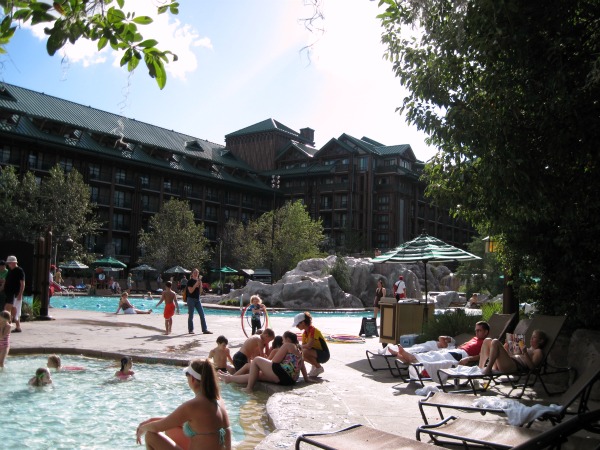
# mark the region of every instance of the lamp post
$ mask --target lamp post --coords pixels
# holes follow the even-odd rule
[[[58,262],[57,264],[58,257],[58,253],[59,241],[61,237],[56,237],[56,239],[54,251],[54,264],[57,268],[58,266]],[[66,238],[65,242],[71,246],[74,242],[70,235],[67,235]]]
[[[222,294],[222,270],[221,272],[222,264],[222,244],[223,242],[221,238],[217,238],[217,242],[219,243],[219,289]]]
[[[275,216],[276,212],[275,209],[276,193],[280,186],[280,175],[272,175],[271,180],[271,186],[273,190],[273,209],[272,232],[272,237],[271,260],[271,284],[273,284],[274,272],[274,248],[275,226]]]

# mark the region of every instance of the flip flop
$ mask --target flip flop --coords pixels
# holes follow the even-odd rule
[[[22,329],[16,329],[14,330],[12,331],[14,332],[22,332]]]

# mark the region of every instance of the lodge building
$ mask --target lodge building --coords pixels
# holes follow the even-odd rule
[[[371,255],[375,248],[386,250],[415,237],[423,230],[447,242],[461,247],[471,240],[474,231],[463,223],[451,218],[447,212],[432,205],[424,197],[425,184],[419,180],[424,164],[416,158],[409,144],[388,146],[365,137],[359,139],[346,134],[332,139],[320,148],[315,148],[313,128],[303,128],[298,132],[271,118],[226,135],[225,146],[9,84],[3,83],[0,87],[0,166],[13,165],[20,174],[31,171],[38,177],[44,177],[57,163],[66,171],[77,169],[91,188],[91,199],[103,224],[99,235],[87,237],[87,251],[112,255],[132,265],[139,260],[138,234],[165,201],[174,198],[188,201],[197,221],[204,222],[206,237],[215,242],[227,221],[246,221],[255,218],[288,200],[302,200],[313,219],[322,218],[329,249]]]

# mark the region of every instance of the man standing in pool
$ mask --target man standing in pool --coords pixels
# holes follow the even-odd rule
[[[199,269],[195,268],[192,272],[190,279],[186,286],[187,294],[186,300],[188,308],[188,330],[189,334],[194,334],[194,328],[193,321],[194,309],[197,310],[200,317],[200,321],[203,334],[213,334],[208,329],[206,322],[205,315],[200,299],[200,295],[202,288],[202,277],[200,276]]]

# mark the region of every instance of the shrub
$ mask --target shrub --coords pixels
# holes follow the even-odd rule
[[[503,306],[502,302],[489,302],[483,304],[481,308],[482,310],[482,319],[480,320],[488,321],[492,315],[496,313],[501,315],[503,311]]]
[[[347,264],[344,258],[338,256],[335,263],[332,268],[327,271],[334,278],[341,289],[345,292],[349,292],[351,288],[350,277],[350,272]]]
[[[455,311],[442,314],[434,315],[432,319],[424,326],[423,339],[424,341],[431,340],[436,340],[441,335],[455,336],[464,333],[473,333],[475,323],[482,319],[478,316],[467,315],[461,310],[455,310]]]

